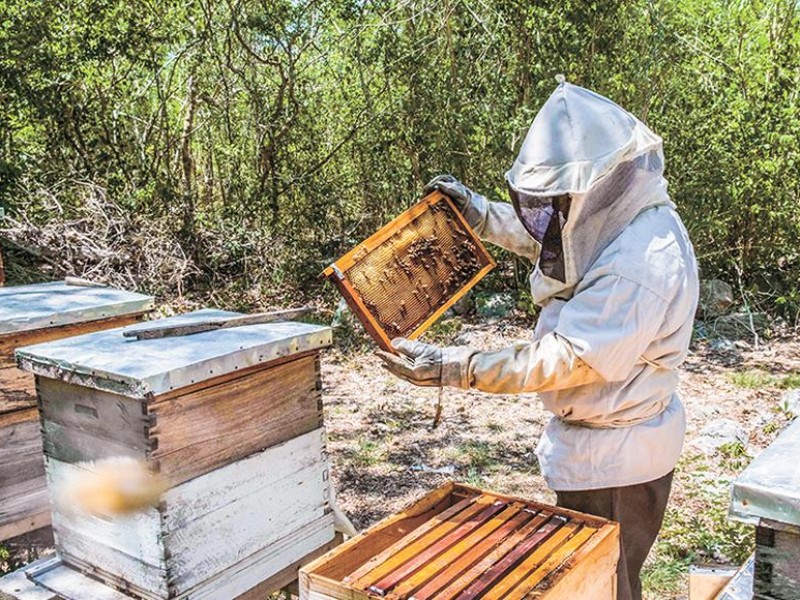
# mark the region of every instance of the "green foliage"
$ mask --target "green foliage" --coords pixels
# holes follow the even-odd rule
[[[436,344],[445,345],[450,345],[454,344],[457,337],[463,327],[463,322],[461,318],[456,317],[452,318],[443,318],[436,321],[432,327],[424,334],[423,341]]]
[[[688,572],[690,561],[685,558],[677,558],[658,554],[651,562],[646,563],[642,570],[641,577],[644,594],[646,598],[669,598],[680,595],[684,582],[684,578]]]
[[[768,387],[772,387],[784,389],[793,389],[800,388],[800,373],[795,372],[784,375],[777,375],[758,369],[734,372],[730,374],[730,380],[733,384],[746,389],[762,389]]]
[[[739,441],[725,443],[717,450],[729,472],[740,473],[748,466],[752,459],[748,453],[745,445]]]
[[[775,384],[775,377],[767,372],[759,370],[736,371],[730,374],[730,381],[735,385],[747,389],[758,389],[771,386]]]
[[[732,3],[725,0],[680,0],[627,2],[416,0],[412,2],[332,0],[201,0],[128,3],[112,0],[58,3],[29,0],[0,1],[0,203],[40,224],[79,216],[88,182],[131,219],[121,235],[132,236],[147,223],[164,223],[159,234],[174,242],[194,267],[168,292],[230,288],[228,297],[293,285],[317,291],[320,268],[416,200],[426,179],[450,171],[494,200],[505,198],[503,178],[536,111],[554,87],[555,73],[609,96],[648,122],[664,138],[670,189],[690,229],[706,276],[721,276],[740,284],[754,305],[768,303],[793,316],[799,307],[800,245],[800,18],[795,0]],[[496,286],[525,283],[516,262],[511,276],[492,279]],[[163,291],[154,274],[143,274],[140,287]]]
[[[498,458],[495,454],[491,445],[485,442],[479,441],[468,441],[459,446],[459,450],[463,455],[466,463],[471,468],[481,471],[492,466],[496,462]]]
[[[355,466],[362,468],[374,466],[383,462],[386,456],[386,452],[382,445],[377,442],[360,436],[356,441],[357,447],[352,452],[348,452],[348,457]]]

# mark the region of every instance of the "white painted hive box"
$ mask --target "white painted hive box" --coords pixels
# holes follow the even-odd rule
[[[123,337],[121,328],[21,349],[16,354],[21,367],[36,374],[57,551],[66,564],[134,597],[156,600],[172,598],[234,599],[263,581],[329,543],[334,538],[333,519],[328,502],[328,471],[322,415],[318,352],[332,342],[330,328],[300,323],[275,323],[220,330],[179,337],[137,341]],[[101,519],[71,510],[58,495],[59,484],[95,461],[120,456],[142,459],[161,472],[171,485],[157,505],[135,515]],[[202,311],[159,321],[156,325],[182,324],[233,315],[223,311]],[[154,327],[153,323],[136,325],[125,329]]]

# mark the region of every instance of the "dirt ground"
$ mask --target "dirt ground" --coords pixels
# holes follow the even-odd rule
[[[358,528],[364,528],[395,512],[414,499],[451,479],[539,501],[554,502],[554,497],[541,476],[534,451],[541,432],[549,417],[536,396],[488,395],[447,389],[443,395],[443,418],[437,429],[430,429],[439,391],[409,385],[383,371],[370,343],[357,328],[336,331],[337,347],[325,352],[323,362],[324,403],[334,481],[340,505]],[[800,344],[787,334],[754,345],[752,341],[695,341],[683,369],[680,390],[687,411],[689,424],[683,458],[677,469],[671,501],[662,533],[646,567],[645,586],[649,600],[686,598],[688,565],[695,563],[741,564],[753,544],[749,529],[727,521],[730,481],[789,423],[790,415],[781,408],[781,397],[787,388],[800,386]],[[441,344],[466,344],[482,349],[498,348],[529,336],[533,320],[517,313],[515,318],[477,324],[453,318],[440,322],[424,339]],[[0,571],[22,564],[52,547],[48,537],[41,537],[0,548]],[[740,424],[742,440],[713,449],[701,446],[703,427],[723,417]]]
[[[369,352],[332,351],[325,356],[323,370],[326,419],[338,501],[358,528],[367,527],[435,487],[451,479],[544,502],[556,500],[539,471],[535,453],[537,442],[549,416],[535,395],[516,396],[445,390],[443,419],[437,430],[430,429],[439,391],[408,385],[381,369],[379,360]],[[791,418],[780,406],[785,385],[795,383],[791,375],[800,369],[800,345],[789,335],[756,344],[752,341],[696,341],[681,371],[680,393],[687,410],[688,428],[683,457],[678,467],[663,532],[648,562],[644,581],[649,599],[686,598],[688,564],[740,564],[751,550],[752,536],[748,528],[727,521],[730,482],[760,450],[770,443]],[[530,336],[530,322],[471,324],[454,319],[440,324],[430,338],[441,344],[455,343],[495,349]],[[742,441],[712,449],[702,445],[702,428],[722,417],[740,424]]]

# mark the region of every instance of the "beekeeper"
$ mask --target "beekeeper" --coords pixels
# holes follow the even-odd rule
[[[698,275],[692,244],[667,192],[661,139],[634,116],[604,97],[562,80],[533,121],[516,161],[505,175],[512,203],[490,202],[450,176],[439,176],[425,187],[449,195],[481,238],[536,261],[530,280],[533,299],[542,309],[531,340],[495,351],[480,351],[466,347],[439,347],[398,338],[392,344],[399,354],[380,353],[388,370],[419,386],[449,386],[502,394],[536,392],[552,415],[536,448],[541,471],[563,507],[613,519],[621,523],[621,556],[618,568],[618,599],[641,598],[640,570],[660,528],[685,432],[685,412],[676,391],[678,367],[686,357],[698,295]]]

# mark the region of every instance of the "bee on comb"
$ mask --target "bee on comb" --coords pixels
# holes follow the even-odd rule
[[[439,192],[433,192],[417,204],[397,217],[326,269],[322,274],[332,281],[369,334],[382,349],[392,352],[391,340],[398,337],[415,338],[419,336],[493,268],[496,264],[480,240],[448,198]]]

